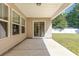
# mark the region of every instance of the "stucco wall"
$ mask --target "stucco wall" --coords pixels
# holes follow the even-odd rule
[[[43,20],[47,23],[44,24],[46,24],[45,27],[46,28],[45,33],[47,32],[51,24],[51,20],[48,18],[27,18],[27,37],[29,38],[33,38],[33,21],[37,20],[35,21],[42,21],[40,20],[44,21]]]

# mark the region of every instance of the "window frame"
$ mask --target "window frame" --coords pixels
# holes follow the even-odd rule
[[[26,28],[25,25],[20,24],[22,23],[21,17],[22,18],[25,20],[25,18],[26,17],[22,16],[22,14],[18,12],[18,11],[13,8],[12,7],[10,11],[11,11],[10,15],[11,13],[11,35],[13,35],[13,28],[12,24],[20,25],[19,26],[19,34],[14,34],[17,35],[23,34],[21,31],[22,28],[20,27],[24,26],[25,27],[25,31],[24,34],[26,32]],[[20,23],[18,24],[19,23],[14,23],[12,17],[13,17],[12,12],[13,14],[12,10],[13,11],[20,16],[19,20],[20,18]],[[26,25],[26,20],[25,23]]]
[[[12,24],[20,25],[19,26],[19,34],[15,34],[17,35],[24,34],[26,31],[26,26],[27,25],[22,25],[21,22],[21,16],[25,21],[25,24],[26,24],[26,20],[24,19],[26,19],[20,12],[10,6],[6,3],[0,3],[6,5],[8,8],[8,19],[7,20],[2,18],[0,18],[0,21],[7,22],[7,30],[8,28],[7,32],[7,36],[4,37],[4,39],[8,37],[14,36],[13,35],[13,31],[12,26],[13,28]],[[13,23],[12,18],[12,11],[14,11],[17,15],[18,13],[20,22],[19,24],[15,23]],[[23,34],[21,31],[21,26],[25,26],[25,32]],[[4,9],[6,8],[1,7]],[[3,11],[2,15],[3,13],[4,13]],[[1,39],[3,39],[2,37]],[[3,17],[4,16],[2,16],[2,17]]]
[[[21,16],[18,11],[14,10],[16,9],[11,8],[11,35],[19,35],[20,34],[20,16]],[[15,12],[19,17],[19,24],[14,22],[13,21],[13,12]],[[18,33],[14,34],[13,33],[13,24],[18,25],[19,27],[19,33],[17,34]]]
[[[26,21],[25,20],[22,16],[21,18],[21,33],[26,33],[25,32],[25,30],[26,26],[25,28]],[[25,21],[25,24],[22,23],[22,19],[23,20]],[[23,26],[24,28],[24,32],[22,30]]]
[[[3,19],[6,20],[8,20],[8,18],[6,19],[4,19],[5,18],[4,15],[5,17],[4,13],[5,15],[5,10],[4,5],[8,7],[8,10],[9,8],[7,4],[2,4],[3,8],[2,9],[2,15]],[[9,11],[7,12],[9,15]]]
[[[0,18],[1,23],[2,22],[6,22],[7,24],[7,36],[6,36],[2,38],[0,38],[1,39],[2,39],[6,38],[10,36],[9,33],[9,29],[8,25],[9,27],[9,10],[10,12],[9,7],[7,4],[3,3],[1,3],[2,5],[2,18]],[[7,15],[8,18],[6,19],[3,18],[3,12],[4,14],[3,9],[4,9],[3,5],[7,6],[8,10],[8,17]]]
[[[17,12],[13,11],[12,12],[12,23],[17,24],[19,25],[20,23],[20,16]],[[13,17],[14,19],[13,14],[14,12],[18,17],[18,19],[15,19],[19,22],[14,22],[14,21]]]

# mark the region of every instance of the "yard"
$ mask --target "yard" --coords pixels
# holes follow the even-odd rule
[[[57,33],[53,33],[53,39],[68,49],[74,53],[79,56],[79,34],[69,34],[61,33],[63,34]]]

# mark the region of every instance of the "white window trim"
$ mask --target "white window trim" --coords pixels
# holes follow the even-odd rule
[[[44,33],[46,30],[46,20],[43,20],[39,19],[41,20],[35,19],[32,21],[32,37],[35,38],[44,38],[42,37],[35,37],[34,34],[34,22],[44,22]]]
[[[20,29],[19,34],[15,34],[17,35],[24,34],[27,32],[26,30],[26,18],[19,12],[13,8],[12,8],[6,3],[2,3],[5,4],[8,8],[8,20],[0,19],[0,21],[7,22],[8,24],[7,28],[8,26],[8,34],[7,35],[9,36],[5,37],[4,38],[4,39],[8,37],[9,37],[13,36],[12,32],[13,34],[12,25],[13,24],[19,25],[20,26],[19,31]],[[20,23],[21,24],[13,23],[12,18],[12,11],[13,11],[20,16],[20,21],[21,23],[21,16],[25,21],[25,26],[24,25],[20,25],[22,24]],[[21,26],[23,26],[25,27],[25,32],[25,33],[21,33]],[[3,39],[2,37],[1,39]]]
[[[25,28],[25,32],[26,34],[26,21],[24,17],[17,11],[15,9],[11,8],[11,14],[10,12],[11,16],[11,28],[13,28],[12,24],[20,25],[19,26],[19,31],[20,29],[19,34],[15,34],[18,35],[25,34],[23,33],[21,31],[21,26],[24,26]],[[13,11],[20,16],[20,24],[16,23],[14,23],[12,17],[13,17],[12,12],[13,14]],[[23,25],[21,24],[22,20],[21,18],[23,18],[25,21],[25,25]],[[13,29],[11,29],[11,35],[13,35]]]
[[[7,4],[3,3],[1,4],[5,4],[8,8],[8,20],[2,19],[0,19],[0,21],[7,22],[7,29],[8,27],[7,37],[1,38],[2,39],[6,39],[4,38],[10,37],[9,25],[10,22],[9,17],[10,19],[9,14],[9,10],[10,12],[9,7]],[[3,16],[3,7],[2,9],[2,18]]]
[[[20,17],[20,26],[21,24],[20,29],[21,30],[20,33],[23,34],[22,31],[22,26],[25,28],[25,32],[23,33],[26,33],[26,21],[23,17]],[[25,25],[22,25],[22,18],[25,20]]]

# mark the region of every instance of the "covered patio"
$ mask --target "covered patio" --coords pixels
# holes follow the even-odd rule
[[[0,18],[0,40],[1,38],[0,43],[0,55],[11,56],[21,56],[19,55],[26,56],[51,56],[49,55],[53,56],[57,56],[61,55],[62,57],[62,55],[67,56],[71,56],[69,55],[73,56],[74,55],[73,53],[69,51],[65,48],[56,42],[52,39],[52,20],[56,17],[68,7],[71,5],[68,3],[1,3],[0,6],[1,8],[0,9],[1,13]],[[21,44],[18,44],[19,43]],[[13,47],[15,48],[12,48]]]
[[[43,38],[45,39],[27,39],[25,40],[21,43],[9,51],[5,54],[3,55],[8,56],[77,56],[75,54],[69,51],[69,50],[62,46],[58,43],[52,39],[47,39]]]

